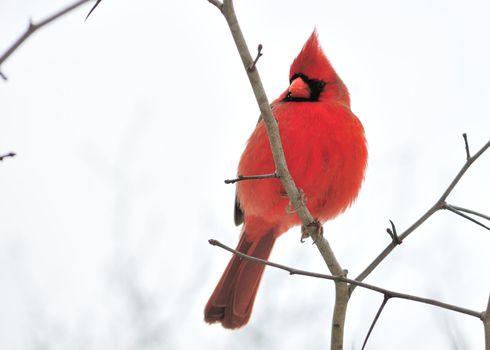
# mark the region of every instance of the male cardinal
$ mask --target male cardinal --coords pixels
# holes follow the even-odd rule
[[[362,124],[351,111],[348,89],[336,73],[319,45],[315,29],[290,67],[289,88],[272,103],[272,110],[278,124],[285,157],[290,172],[297,186],[302,190],[306,204],[312,215],[322,223],[344,211],[356,198],[363,180],[367,161],[367,145]],[[243,224],[237,250],[248,255],[263,259],[268,259],[275,240],[290,228],[301,223],[298,216],[288,208],[290,202],[278,178],[238,181],[235,206],[235,224]],[[265,266],[241,259],[234,254],[204,309],[205,321],[209,323],[220,322],[224,328],[235,329],[245,325],[249,320],[257,291]],[[248,142],[239,162],[238,174],[243,176],[274,173],[275,168],[264,121],[260,119]]]

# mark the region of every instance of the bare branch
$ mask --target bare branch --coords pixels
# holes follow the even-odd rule
[[[240,175],[235,179],[228,179],[224,180],[225,184],[232,184],[240,181],[251,180],[269,179],[272,178],[279,178],[279,175],[275,172],[271,174],[260,175],[244,176]]]
[[[408,294],[401,293],[393,291],[370,284],[351,279],[341,276],[330,275],[318,273],[297,269],[251,256],[245,254],[235,250],[214,239],[210,239],[208,242],[212,245],[217,246],[230,252],[244,259],[254,262],[270,266],[289,272],[290,275],[300,275],[346,283],[350,284],[390,296],[390,298],[398,298],[430,305],[449,310],[464,314],[478,318],[482,320],[485,316],[485,312],[479,312],[469,309],[427,298],[420,297]]]
[[[262,44],[259,44],[257,50],[257,55],[251,66],[248,67],[248,71],[254,70],[259,59],[263,54],[262,53],[262,48],[263,48]]]
[[[0,156],[0,161],[2,161],[6,158],[11,158],[16,156],[16,153],[12,152],[9,152],[9,153],[1,155]]]
[[[490,216],[477,212],[473,210],[468,209],[461,207],[453,205],[451,205],[451,207],[461,212],[465,212],[473,215],[478,216],[485,219],[490,221]]]
[[[490,294],[489,297],[486,310],[483,314],[482,319],[484,324],[485,338],[485,348],[486,350],[490,350]]]
[[[91,14],[96,8],[100,3],[103,0],[97,0],[96,2],[91,9],[87,15],[85,19],[85,22]]]
[[[441,209],[443,209],[446,204],[446,200],[449,195],[472,164],[490,147],[490,141],[488,141],[476,154],[468,159],[444,192],[434,205],[421,216],[418,220],[402,233],[399,237],[402,241],[414,231],[436,212]],[[355,280],[363,281],[394,249],[397,245],[392,241],[374,260]],[[352,284],[348,290],[351,295],[356,286]]]
[[[447,204],[442,208],[448,210],[468,220],[488,230],[490,230],[490,227],[487,226],[473,218],[461,212],[450,205],[448,204]]]
[[[470,153],[468,140],[467,135],[466,133],[463,133],[463,135],[465,146],[466,154],[466,158],[468,161],[471,157]]]
[[[385,294],[383,300],[382,304],[381,304],[379,309],[370,327],[365,339],[361,350],[364,350],[371,333],[384,308],[391,296]]]
[[[448,187],[439,200],[441,203],[446,200],[449,195],[472,164],[490,147],[490,141],[488,141],[475,155],[469,158]]]
[[[67,7],[42,20],[38,23],[35,23],[30,20],[26,29],[24,33],[0,56],[0,67],[30,36],[39,29],[66,14],[86,3],[93,0],[79,0]],[[8,80],[2,72],[0,75],[4,80]]]

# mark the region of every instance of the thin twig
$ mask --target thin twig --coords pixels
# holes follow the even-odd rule
[[[7,58],[8,58],[35,32],[39,29],[53,21],[77,8],[82,5],[93,0],[79,0],[71,5],[51,15],[37,23],[35,23],[30,20],[26,29],[24,33],[0,56],[0,68]],[[1,75],[4,80],[7,80],[6,76],[2,73]]]
[[[446,204],[446,200],[449,195],[472,164],[490,147],[490,141],[488,141],[475,155],[466,160],[466,162],[446,189],[442,195],[431,208],[424,213],[418,220],[402,233],[399,237],[402,241],[414,231],[436,212],[441,209],[443,209]],[[393,242],[391,242],[357,278],[356,276],[356,280],[363,281],[395,248],[397,245]],[[349,293],[351,295],[356,286],[352,284],[349,289]]]
[[[473,210],[467,209],[459,206],[451,205],[451,207],[459,211],[468,213],[473,215],[478,216],[485,219],[490,221],[490,216],[477,212]]]
[[[483,314],[482,319],[484,324],[485,340],[485,350],[490,350],[490,294],[489,297],[486,310]]]
[[[490,147],[490,139],[475,155],[469,158],[448,187],[439,200],[441,202],[445,201],[448,196],[452,191],[466,172],[471,165]]]
[[[468,161],[471,157],[470,153],[468,140],[467,135],[466,133],[463,133],[463,135],[465,146],[466,154],[466,158]]]
[[[226,179],[224,180],[225,184],[232,184],[240,181],[251,180],[269,179],[272,178],[279,178],[279,175],[275,172],[271,174],[260,175],[246,176],[238,175],[237,178],[233,179]]]
[[[100,3],[103,0],[97,0],[96,2],[91,9],[87,15],[85,19],[85,22],[91,14]]]
[[[253,62],[251,66],[248,67],[248,71],[250,71],[254,70],[258,61],[263,54],[262,53],[262,48],[263,48],[262,44],[259,44],[257,50],[257,55]]]
[[[387,232],[390,236],[391,237],[394,244],[399,245],[403,242],[402,241],[399,237],[395,226],[392,220],[389,220],[391,224],[391,228],[387,228],[386,230]]]
[[[6,158],[11,158],[16,156],[16,153],[12,152],[9,152],[9,153],[2,155],[0,155],[0,161],[2,161]]]
[[[384,308],[388,301],[391,297],[390,295],[385,294],[383,300],[383,301],[379,308],[371,325],[369,329],[365,339],[361,350],[364,350],[368,340],[371,334],[373,329],[379,318]]]
[[[217,246],[234,254],[244,259],[254,262],[270,266],[289,272],[290,275],[299,275],[330,280],[337,282],[342,282],[350,284],[380,293],[384,295],[388,295],[393,298],[398,298],[422,303],[453,311],[475,317],[483,320],[485,313],[483,312],[479,312],[469,309],[431,299],[393,291],[370,284],[351,279],[341,276],[337,276],[311,272],[290,267],[251,256],[240,252],[214,239],[210,239],[208,242],[213,246]]]
[[[490,227],[487,226],[475,219],[459,211],[450,205],[448,204],[447,204],[442,208],[448,210],[468,220],[488,230],[490,230]]]

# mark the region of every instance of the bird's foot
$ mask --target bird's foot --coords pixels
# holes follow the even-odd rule
[[[302,225],[301,228],[301,238],[300,240],[303,244],[306,238],[310,237],[308,230],[310,227],[314,227],[315,231],[313,232],[317,233],[315,235],[316,238],[314,238],[313,244],[315,244],[318,237],[323,237],[323,227],[321,223],[318,219],[315,219],[315,220],[311,222],[307,225]]]

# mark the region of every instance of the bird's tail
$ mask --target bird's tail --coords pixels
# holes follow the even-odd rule
[[[241,327],[247,323],[251,314],[255,298],[265,266],[265,265],[242,259],[235,255],[233,255],[228,265],[209,300],[205,308],[204,315],[205,322],[211,323],[220,322],[224,328],[233,329]],[[276,238],[272,231],[266,235],[256,239],[248,240],[245,232],[243,232],[236,250],[248,255],[263,259],[268,259]]]

